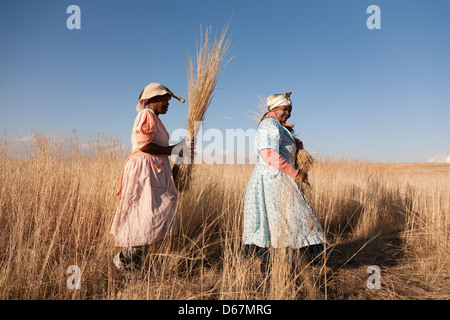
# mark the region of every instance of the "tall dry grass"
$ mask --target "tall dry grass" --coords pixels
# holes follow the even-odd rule
[[[241,241],[243,204],[247,182],[252,172],[251,165],[193,165],[191,188],[180,193],[176,214],[179,224],[179,234],[152,247],[145,266],[146,275],[143,281],[126,279],[114,269],[111,260],[117,252],[109,231],[118,200],[115,193],[125,157],[119,153],[113,140],[100,138],[91,141],[92,151],[87,155],[84,148],[79,147],[76,137],[67,140],[59,135],[47,136],[36,133],[32,141],[33,149],[21,159],[12,153],[7,141],[2,141],[0,165],[0,254],[0,299],[448,299],[449,275],[448,250],[450,199],[450,166],[426,164],[377,164],[347,160],[323,159],[316,162],[309,175],[312,186],[307,193],[334,251],[327,268],[313,267],[306,262],[293,266],[289,261],[289,253],[279,250],[272,269],[264,270],[257,259],[245,255]],[[381,270],[381,289],[369,290],[366,285],[368,265],[378,265]],[[73,290],[67,287],[69,265],[77,265],[81,270],[81,288]]]

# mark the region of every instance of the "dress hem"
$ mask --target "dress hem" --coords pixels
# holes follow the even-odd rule
[[[173,234],[166,235],[166,236],[160,239],[149,242],[149,241],[144,242],[136,243],[129,244],[119,243],[116,242],[114,246],[117,247],[130,247],[137,246],[150,245],[164,240],[169,237],[171,237],[177,235],[177,233],[173,233]]]
[[[324,245],[327,244],[328,246],[328,242],[326,241],[317,242],[306,244],[308,245],[301,246],[295,247],[297,246],[287,245],[282,245],[278,246],[270,245],[264,245],[262,246],[253,242],[247,241],[243,241],[244,245],[254,245],[263,248],[277,248],[275,249],[283,248],[287,248],[298,249],[308,247],[313,245],[324,244]]]

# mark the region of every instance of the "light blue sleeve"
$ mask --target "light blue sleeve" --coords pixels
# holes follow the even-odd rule
[[[272,118],[268,118],[263,120],[259,126],[256,134],[255,143],[255,150],[258,154],[262,150],[270,148],[275,150],[279,153],[280,137],[281,138],[278,121]]]

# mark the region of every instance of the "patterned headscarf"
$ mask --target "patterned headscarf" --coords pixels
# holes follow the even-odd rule
[[[288,106],[292,106],[292,103],[290,99],[290,94],[291,96],[292,92],[286,92],[288,93],[278,94],[274,94],[268,97],[266,103],[266,104],[268,111],[270,111],[279,106],[283,106],[287,105]]]

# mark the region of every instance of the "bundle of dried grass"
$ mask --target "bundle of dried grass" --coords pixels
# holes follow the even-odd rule
[[[303,148],[303,144],[301,140],[296,140],[297,146],[294,163],[295,161],[295,167],[300,170],[306,173],[310,170],[314,162],[314,158],[313,157],[308,151]],[[306,182],[298,182],[299,187],[305,190],[306,189],[312,186],[310,184],[307,180]]]
[[[296,168],[301,170],[305,172],[308,172],[311,168],[314,163],[314,159],[312,155],[306,150],[303,148],[299,149],[299,147],[296,152],[295,158],[295,162]]]
[[[224,62],[225,56],[229,49],[230,41],[226,36],[229,25],[228,23],[223,30],[219,38],[211,39],[211,28],[205,30],[205,32],[201,31],[201,39],[199,47],[197,49],[196,63],[195,68],[191,57],[188,52],[188,64],[187,68],[188,80],[188,88],[189,110],[187,127],[188,135],[188,139],[191,145],[191,159],[190,163],[175,164],[173,167],[173,173],[175,182],[179,190],[184,189],[188,186],[194,160],[195,138],[197,134],[197,128],[196,123],[204,120],[204,115],[212,100],[218,81],[218,77],[230,60]]]

